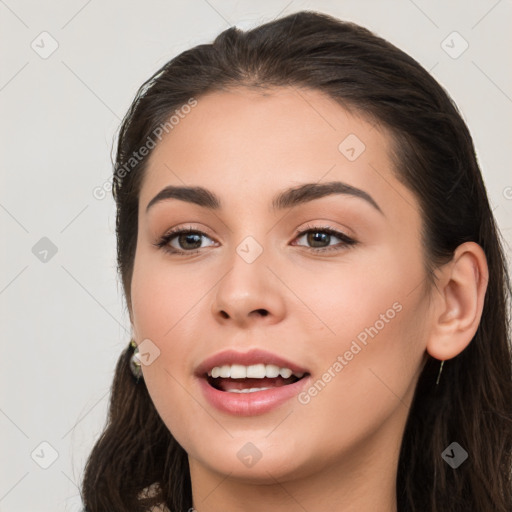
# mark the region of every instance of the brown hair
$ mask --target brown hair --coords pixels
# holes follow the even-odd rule
[[[472,240],[484,248],[489,268],[489,280],[481,321],[473,340],[461,354],[445,363],[439,386],[434,386],[440,362],[429,356],[421,373],[404,432],[397,474],[398,511],[459,512],[471,510],[506,512],[512,511],[512,367],[509,327],[510,283],[499,234],[489,203],[469,131],[448,94],[413,58],[364,28],[323,14],[303,11],[243,32],[233,26],[220,34],[212,44],[201,44],[173,58],[141,86],[120,128],[114,172],[113,194],[117,205],[118,266],[128,306],[131,312],[130,288],[136,247],[139,192],[148,156],[126,169],[127,163],[161,125],[165,124],[173,111],[208,92],[235,87],[301,87],[321,91],[344,106],[386,127],[394,140],[393,156],[398,178],[415,193],[421,208],[426,269],[431,283],[436,266],[450,260],[457,245]],[[185,511],[193,506],[187,454],[170,433],[156,411],[143,380],[135,384],[129,370],[129,346],[120,356],[113,383],[108,421],[87,462],[82,487],[82,497],[88,512],[147,510],[150,505],[164,504],[173,511]],[[440,455],[455,440],[470,454],[467,460],[455,470]],[[154,498],[141,499],[140,494],[154,483]]]

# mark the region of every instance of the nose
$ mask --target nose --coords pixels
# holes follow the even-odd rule
[[[229,268],[220,281],[214,292],[212,306],[212,312],[217,322],[221,324],[238,326],[246,328],[254,324],[274,324],[280,321],[285,313],[285,303],[283,293],[283,284],[276,276],[276,270],[269,268],[269,259],[265,251],[253,261],[247,260],[234,250],[228,262]]]

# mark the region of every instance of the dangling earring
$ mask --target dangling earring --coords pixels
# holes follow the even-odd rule
[[[438,385],[440,378],[444,363],[444,359],[441,363],[438,375],[436,382],[436,386]]]
[[[130,342],[130,346],[133,350],[133,353],[130,359],[130,370],[137,383],[142,376],[141,364],[139,356],[139,351],[136,342],[132,339]]]

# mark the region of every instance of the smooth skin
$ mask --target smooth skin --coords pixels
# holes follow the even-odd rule
[[[390,137],[386,130],[352,114],[318,91],[290,88],[255,90],[242,87],[201,96],[196,107],[160,142],[151,154],[140,194],[137,245],[131,291],[132,299],[131,322],[137,344],[148,338],[160,349],[160,356],[143,369],[144,380],[160,416],[189,457],[194,507],[200,512],[271,511],[396,511],[395,485],[400,443],[418,377],[428,354],[440,360],[450,360],[467,347],[476,331],[481,317],[488,274],[485,254],[476,243],[465,243],[456,250],[452,261],[437,270],[435,287],[426,280],[419,205],[415,196],[396,179],[390,157]],[[312,385],[350,349],[352,342],[397,303],[402,307],[330,381],[305,404],[293,399],[265,414],[242,418],[218,411],[205,400],[193,371],[204,359],[227,348],[245,352],[253,348],[266,349],[309,369]],[[271,209],[272,197],[287,188],[333,181],[341,181],[370,195],[381,211],[360,197],[344,194],[327,195],[283,211]],[[205,187],[221,198],[222,208],[215,211],[178,199],[161,200],[145,212],[150,200],[167,185]],[[182,255],[170,253],[155,245],[167,231],[174,227],[202,231],[197,252]],[[352,133],[366,146],[360,156],[351,162],[338,146]],[[250,235],[264,251],[250,264],[235,250]],[[261,453],[261,459],[249,468],[236,455],[250,441]],[[176,235],[167,245],[179,251],[193,251],[189,239]],[[351,246],[321,231],[327,225],[358,242]],[[313,227],[313,235],[297,235]]]

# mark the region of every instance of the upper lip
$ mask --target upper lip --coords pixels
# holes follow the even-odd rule
[[[294,373],[308,373],[308,370],[295,363],[288,360],[282,357],[267,351],[259,349],[252,349],[247,352],[239,352],[229,349],[220,352],[204,360],[197,368],[195,374],[200,377],[205,377],[212,368],[219,366],[237,364],[248,366],[258,364],[273,364],[282,368],[289,368]]]

